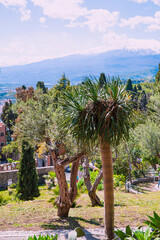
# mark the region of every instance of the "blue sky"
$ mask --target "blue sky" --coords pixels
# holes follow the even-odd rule
[[[72,54],[93,54],[110,50],[119,49],[150,49],[156,52],[160,53],[160,0],[0,0],[0,66],[23,64],[49,59],[55,58]]]

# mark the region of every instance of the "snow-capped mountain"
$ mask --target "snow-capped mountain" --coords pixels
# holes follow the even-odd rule
[[[35,86],[38,81],[43,81],[49,85],[54,85],[59,79],[64,72],[69,79],[70,79],[72,84],[76,84],[82,81],[84,76],[93,75],[97,77],[103,72],[107,75],[111,75],[120,76],[122,80],[130,78],[137,82],[143,80],[150,79],[154,79],[155,74],[158,70],[158,65],[160,62],[160,53],[157,53],[149,49],[133,50],[121,49],[123,50],[115,50],[97,54],[83,55],[77,54],[50,60],[46,60],[39,62],[18,66],[5,67],[1,68],[0,82],[7,83],[15,83],[19,85],[25,84],[28,86]]]

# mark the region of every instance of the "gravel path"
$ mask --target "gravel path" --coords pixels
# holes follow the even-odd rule
[[[49,231],[0,231],[0,240],[25,240],[29,237],[27,236],[32,236],[36,235],[37,236],[41,234],[42,235],[54,235],[58,234],[58,239],[60,240],[64,240],[68,239],[68,233],[73,230],[55,230],[51,231],[51,230]],[[98,228],[96,229],[85,229],[85,236],[80,238],[82,240],[96,240],[100,239],[103,240],[104,238],[104,229],[102,228]]]

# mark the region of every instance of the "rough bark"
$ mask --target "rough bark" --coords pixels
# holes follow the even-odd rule
[[[55,202],[58,208],[57,216],[58,215],[60,217],[68,217],[69,210],[71,206],[70,199],[69,201],[69,196],[68,187],[65,174],[64,167],[57,164],[57,160],[56,155],[54,151],[55,150],[50,150],[50,151],[54,165],[54,168],[58,183],[59,187],[60,194],[58,198],[57,198]]]
[[[58,208],[57,216],[62,217],[68,217],[68,214],[71,206],[77,194],[77,183],[76,183],[78,171],[79,163],[79,161],[83,155],[83,153],[80,153],[73,157],[62,160],[58,156],[61,155],[65,154],[65,150],[64,145],[60,142],[58,141],[54,144],[56,144],[56,149],[53,149],[52,146],[51,142],[48,140],[47,144],[48,143],[50,154],[52,158],[53,163],[55,172],[59,187],[60,194],[58,198],[57,198],[55,202]],[[72,166],[70,183],[70,187],[68,190],[68,186],[65,173],[64,166],[70,163],[71,162],[72,162]]]
[[[132,181],[131,168],[131,159],[128,148],[126,142],[125,144],[125,148],[128,155],[128,158],[129,162],[128,160],[129,165],[128,172],[129,176],[129,180],[132,185]]]
[[[100,206],[101,204],[101,202],[99,198],[96,194],[96,191],[97,187],[101,180],[103,176],[102,170],[101,169],[96,179],[94,185],[93,183],[93,187],[90,181],[89,165],[89,161],[87,157],[84,157],[83,160],[84,160],[83,165],[83,175],[86,187],[87,187],[88,193],[93,207],[96,206]]]
[[[77,178],[78,174],[79,162],[79,158],[77,161],[72,164],[71,173],[70,179],[70,183],[69,194],[70,201],[73,205],[73,203],[77,195]]]
[[[114,195],[113,178],[113,174],[112,157],[111,148],[108,144],[104,138],[100,137],[100,145],[102,164],[103,174],[104,192],[104,204],[105,218],[104,216],[105,224],[105,231],[106,239],[110,240],[114,239],[114,232],[113,234],[114,228]]]
[[[82,151],[80,154],[79,152],[76,156],[69,158],[67,158],[63,160],[58,161],[58,164],[62,166],[65,166],[71,163],[73,163],[80,159],[80,158],[84,156],[84,154]]]

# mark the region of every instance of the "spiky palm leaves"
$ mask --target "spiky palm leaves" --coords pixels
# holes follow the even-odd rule
[[[65,92],[61,101],[65,114],[62,125],[67,127],[78,141],[80,143],[87,144],[90,146],[98,142],[99,136],[103,136],[108,144],[118,144],[122,137],[128,138],[130,118],[129,118],[131,111],[130,103],[130,99],[127,92],[125,91],[125,87],[121,85],[119,79],[113,79],[102,87],[104,88],[100,88],[98,82],[93,78],[86,78],[84,84],[76,87],[70,92]]]

